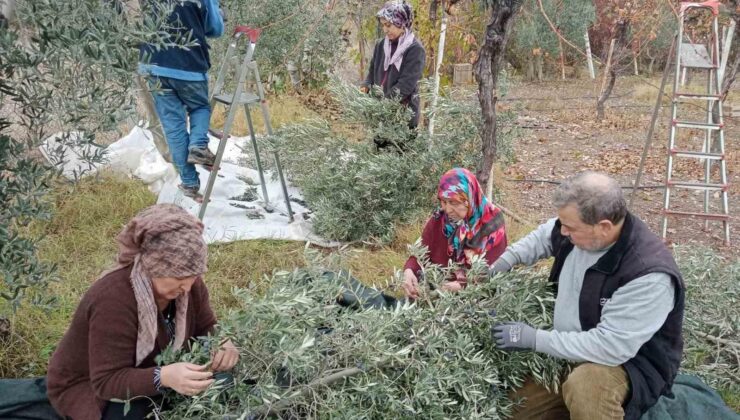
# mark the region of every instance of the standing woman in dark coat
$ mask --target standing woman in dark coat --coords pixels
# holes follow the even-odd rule
[[[386,37],[379,41],[375,46],[367,77],[362,85],[361,90],[366,93],[370,90],[370,86],[377,85],[382,87],[385,98],[396,97],[405,105],[410,106],[414,114],[409,124],[411,128],[415,128],[419,121],[419,110],[420,104],[417,85],[421,77],[425,63],[425,49],[411,31],[413,16],[411,6],[404,2],[387,2],[377,15]]]

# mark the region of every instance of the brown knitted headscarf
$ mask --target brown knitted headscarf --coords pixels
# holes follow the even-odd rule
[[[184,278],[205,273],[207,268],[207,246],[202,237],[203,225],[200,221],[185,210],[173,204],[159,204],[147,208],[138,213],[124,228],[117,238],[119,245],[119,251],[117,259],[120,266],[125,266],[133,263],[136,257],[140,255],[140,260],[151,277],[167,277]]]
[[[133,264],[130,280],[137,304],[138,324],[136,351],[136,367],[153,351],[158,331],[158,311],[152,287],[152,279],[163,277],[183,278],[202,275],[206,271],[207,247],[202,237],[203,225],[200,221],[181,208],[171,204],[159,204],[145,209],[132,219],[118,236],[119,248],[118,258],[119,267]],[[172,344],[175,350],[179,349],[185,341],[186,321],[189,294],[183,294],[176,299],[175,333]]]

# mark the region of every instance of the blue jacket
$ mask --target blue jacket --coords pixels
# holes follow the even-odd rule
[[[168,23],[172,26],[170,40],[174,42],[180,37],[187,39],[188,35],[197,45],[189,48],[173,47],[158,49],[149,44],[145,44],[140,47],[139,74],[167,77],[187,81],[207,81],[207,72],[211,66],[209,54],[209,47],[206,37],[220,37],[224,31],[224,22],[219,10],[218,0],[201,0],[177,3],[168,19]]]

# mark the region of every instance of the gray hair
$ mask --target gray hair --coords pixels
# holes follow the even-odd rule
[[[553,204],[558,210],[573,203],[578,210],[581,221],[593,226],[602,220],[608,220],[615,224],[621,222],[627,214],[627,205],[620,186],[614,179],[604,174],[590,171],[584,171],[566,180],[558,187],[553,196]]]

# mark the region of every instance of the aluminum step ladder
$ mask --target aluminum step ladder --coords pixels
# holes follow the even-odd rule
[[[210,99],[212,110],[219,103],[227,108],[227,116],[222,131],[209,130],[210,134],[219,139],[214,165],[211,169],[199,214],[200,220],[204,218],[218,173],[226,144],[229,138],[238,108],[243,108],[247,122],[262,191],[263,207],[269,212],[274,211],[269,199],[257,141],[250,110],[251,105],[260,105],[266,131],[268,136],[272,136],[273,132],[266,100],[257,65],[253,58],[256,46],[261,30],[244,26],[237,26],[226,52]],[[289,196],[278,153],[274,150],[273,154],[290,223],[294,218]],[[223,92],[224,87],[228,73],[235,71],[236,84],[234,92]],[[256,87],[256,92],[250,92],[248,86],[253,83]],[[238,63],[241,54],[245,57]]]
[[[724,67],[729,51],[730,36],[726,37],[722,56],[720,52],[720,42],[718,18],[719,10],[719,1],[712,0],[701,3],[691,2],[682,2],[680,6],[677,51],[675,55],[675,76],[673,90],[671,122],[669,140],[662,223],[662,238],[667,238],[669,217],[687,217],[704,219],[705,229],[708,229],[710,221],[719,221],[723,225],[725,245],[730,245],[728,189],[727,171],[725,149],[724,124],[721,91]],[[671,210],[671,195],[674,189],[690,189],[704,191],[703,211],[679,211]],[[703,13],[711,13],[711,33],[707,45],[685,40],[685,28],[688,19]],[[704,165],[704,179],[678,180],[673,177],[674,166],[677,159],[699,159]],[[702,92],[687,92],[681,84],[681,72],[686,69],[693,69],[706,72],[707,77],[706,90]],[[686,130],[698,130],[704,134],[703,144],[700,150],[692,150],[683,145],[678,133]],[[679,109],[689,108],[697,101],[703,102],[702,109],[706,109],[706,121],[689,121],[679,117]],[[714,194],[719,194],[721,202],[718,211],[710,209],[710,200]],[[712,178],[712,166],[715,162],[719,167],[719,175]],[[718,106],[718,121],[713,119],[713,109]],[[719,142],[713,147],[714,140]]]

